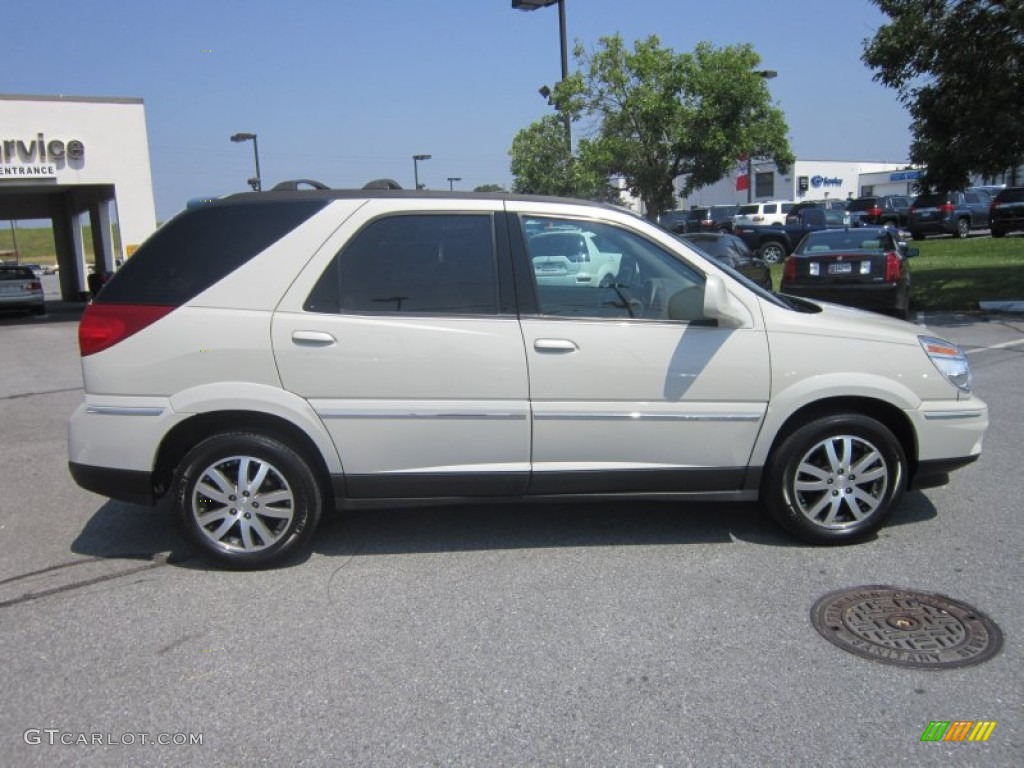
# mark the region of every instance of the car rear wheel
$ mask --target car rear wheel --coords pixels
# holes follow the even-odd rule
[[[862,540],[879,529],[905,491],[907,461],[901,445],[887,428],[875,419],[855,414],[835,414],[818,418],[797,429],[782,441],[769,461],[763,495],[769,511],[782,526],[801,540],[815,544],[838,544]]]
[[[991,237],[998,238],[1005,237],[1007,231],[993,227],[991,230]]]
[[[759,257],[770,264],[782,261],[785,257],[785,250],[781,244],[777,242],[769,242],[762,245],[758,252]]]
[[[174,497],[177,522],[186,536],[206,557],[229,568],[251,569],[277,566],[304,547],[314,532],[324,505],[324,496],[316,475],[308,462],[289,446],[267,435],[239,432],[216,435],[201,442],[184,457],[177,474]]]
[[[968,237],[970,232],[970,221],[964,217],[957,220],[957,230],[956,234],[958,238],[963,239]]]

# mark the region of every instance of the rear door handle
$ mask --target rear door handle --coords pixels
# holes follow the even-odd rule
[[[558,353],[562,354],[575,352],[579,349],[576,343],[567,339],[536,339],[534,342],[534,349],[539,352]]]
[[[294,344],[301,346],[321,347],[326,346],[330,346],[336,343],[335,337],[328,333],[316,331],[304,331],[298,330],[292,332],[291,337]]]

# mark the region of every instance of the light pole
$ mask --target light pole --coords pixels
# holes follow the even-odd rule
[[[454,187],[454,182],[461,181],[461,177],[447,177],[450,187],[450,191],[453,191]]]
[[[418,190],[421,188],[418,178],[418,161],[427,160],[431,159],[432,155],[428,154],[417,154],[412,156],[414,163],[414,175],[415,189]]]
[[[534,11],[540,8],[558,4],[559,10],[560,45],[561,55],[561,80],[566,80],[568,76],[568,62],[566,24],[565,0],[512,0],[512,8],[524,11]],[[570,119],[568,115],[564,116],[567,139],[571,154],[571,124]]]
[[[232,135],[230,138],[231,142],[239,143],[252,140],[253,144],[256,174],[255,177],[248,179],[248,182],[254,191],[262,191],[261,178],[258,151],[257,133],[240,132]]]
[[[747,170],[747,181],[748,203],[752,203],[752,193],[754,184],[753,169],[753,151],[748,153],[747,161],[748,165]],[[779,74],[774,70],[761,70],[754,73],[758,76],[766,80],[775,78]]]

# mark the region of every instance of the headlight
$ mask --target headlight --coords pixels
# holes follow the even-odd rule
[[[948,381],[964,392],[971,392],[972,377],[969,362],[963,350],[955,344],[939,338],[920,336],[919,341],[925,352],[936,367]]]

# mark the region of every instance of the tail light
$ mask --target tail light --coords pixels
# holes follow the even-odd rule
[[[784,268],[783,279],[791,282],[796,280],[796,261],[795,257],[791,255],[786,258],[784,264]]]
[[[40,281],[33,280],[29,282],[28,286],[29,290],[34,291],[42,290],[42,285]]]
[[[878,205],[867,210],[867,215],[873,218],[877,218],[880,217],[882,213],[882,209]]]
[[[946,214],[952,213],[955,209],[955,205],[948,203],[938,206],[938,209],[941,213]]]
[[[895,282],[901,279],[902,269],[902,259],[894,252],[886,252],[885,277],[885,282]]]
[[[78,332],[80,352],[83,357],[99,352],[113,346],[150,325],[171,312],[176,307],[167,305],[138,305],[98,304],[94,303],[87,306],[80,323]]]

